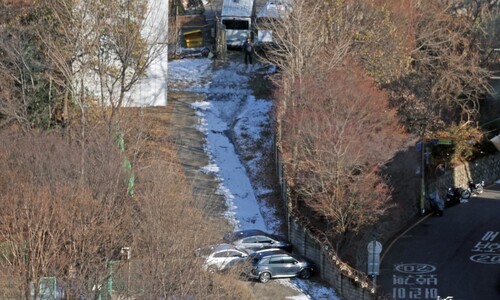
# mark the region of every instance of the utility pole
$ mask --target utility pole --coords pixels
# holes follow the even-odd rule
[[[368,253],[368,275],[372,276],[374,286],[376,286],[376,276],[379,275],[380,269],[380,254],[382,251],[382,244],[375,240],[373,240],[368,243],[367,247]]]
[[[122,256],[126,254],[127,264],[127,282],[126,295],[126,299],[128,300],[130,295],[129,291],[130,289],[130,266],[131,252],[131,248],[129,247],[122,247],[121,252]]]
[[[421,183],[420,204],[420,211],[421,215],[425,215],[426,212],[425,207],[426,190],[425,181],[425,149],[426,145],[425,141],[425,137],[423,137],[421,143],[422,143],[421,148],[422,146],[421,153],[421,171],[420,169],[421,175]]]

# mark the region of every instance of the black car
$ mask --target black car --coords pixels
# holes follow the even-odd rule
[[[225,234],[224,237],[225,242],[232,244],[239,248],[253,250],[255,251],[263,249],[274,248],[278,248],[290,252],[292,251],[292,244],[284,238],[276,235],[267,233],[260,230],[253,229],[249,230],[244,230],[232,232]]]
[[[245,270],[245,275],[250,278],[257,279],[264,284],[273,278],[298,277],[305,279],[310,277],[315,268],[314,264],[308,260],[298,255],[290,253],[280,249],[273,249],[275,250],[261,251],[250,254],[249,258],[252,265]]]

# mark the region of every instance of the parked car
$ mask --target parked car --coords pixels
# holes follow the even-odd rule
[[[264,284],[273,278],[298,277],[305,279],[310,277],[315,268],[314,263],[296,254],[289,253],[281,249],[274,249],[270,251],[261,251],[250,254],[249,259],[251,263],[251,266],[246,266],[244,273],[248,278],[257,279]]]
[[[204,258],[203,268],[208,271],[212,273],[223,271],[225,271],[245,261],[253,251],[247,250],[239,249],[232,245],[224,243],[220,244],[212,245],[206,247],[197,249],[194,253],[198,256]]]
[[[263,249],[272,248],[279,248],[291,252],[292,250],[292,244],[284,238],[276,235],[267,233],[260,230],[253,229],[249,230],[244,230],[232,232],[225,234],[224,237],[225,242],[229,243],[241,249],[249,249],[254,251]]]

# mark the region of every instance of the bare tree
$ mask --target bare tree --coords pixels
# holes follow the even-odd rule
[[[349,62],[347,56],[363,62],[368,73],[380,81],[387,80],[401,73],[399,69],[408,63],[408,56],[403,45],[405,35],[396,30],[397,22],[384,6],[378,6],[370,1],[347,0],[330,2],[326,1],[293,0],[287,9],[282,10],[281,14],[260,26],[260,29],[272,30],[273,45],[265,52],[263,59],[277,66],[280,72],[276,79],[276,84],[285,97],[279,97],[282,101],[277,112],[278,136],[280,132],[280,121],[287,112],[295,106],[292,94],[299,93],[303,74],[315,72],[327,72]]]
[[[370,86],[362,76],[358,63],[362,62],[369,73],[383,80],[397,76],[400,65],[406,62],[402,36],[395,34],[396,23],[386,9],[371,2],[352,0],[329,2],[298,0],[292,2],[291,7],[264,28],[272,30],[273,46],[266,54],[266,60],[278,66],[281,72],[276,78],[278,89],[276,94],[278,99],[277,113],[278,138],[285,159],[287,174],[294,196],[326,219],[330,225],[328,229],[336,242],[339,250],[348,243],[348,238],[366,226],[375,223],[388,208],[390,188],[380,174],[380,169],[399,146],[400,132],[394,113],[388,107],[387,99],[374,86]],[[382,59],[389,56],[394,58],[389,65]]]
[[[329,21],[336,20],[335,16],[341,13],[345,6],[325,8],[329,5],[320,1],[300,0],[292,0],[287,8],[279,15],[265,23],[257,24],[259,30],[270,30],[272,34],[272,46],[267,49],[265,55],[262,59],[276,65],[281,72],[273,79],[283,95],[279,97],[281,103],[277,106],[276,119],[278,146],[281,144],[281,122],[288,110],[295,106],[293,94],[301,91],[293,86],[301,83],[302,77],[305,72],[318,66],[310,61],[324,53],[328,53],[332,56],[321,56],[325,59],[323,67],[331,68],[336,66],[344,57],[350,46],[351,38],[343,29],[335,26],[329,27]],[[327,35],[328,31],[333,28],[336,34]],[[344,24],[348,24],[346,19]]]
[[[112,126],[119,109],[129,101],[130,94],[128,94],[141,78],[145,77],[147,69],[151,63],[157,59],[167,45],[167,11],[162,9],[161,1],[157,0],[152,1],[146,0],[139,1],[127,1],[123,3],[117,1],[112,5],[106,4],[105,10],[109,15],[103,22],[104,29],[102,34],[99,38],[100,43],[96,68],[101,88],[101,103],[111,106],[111,113],[108,120],[110,126]],[[118,8],[120,14],[115,13]]]
[[[133,158],[137,171],[136,193],[133,198],[128,197],[126,184],[127,174],[122,168],[123,157],[108,133],[107,126],[89,126],[85,151],[85,176],[82,181],[79,139],[69,139],[56,133],[23,135],[3,133],[1,137],[6,142],[0,148],[0,187],[3,193],[0,197],[0,281],[0,294],[17,299],[33,299],[32,290],[38,292],[47,280],[54,279],[70,298],[81,297],[95,299],[110,292],[117,297],[155,298],[166,297],[193,297],[197,299],[254,299],[248,287],[238,279],[238,273],[212,275],[202,269],[203,260],[194,255],[195,249],[220,241],[221,234],[231,229],[223,219],[209,219],[202,209],[203,205],[193,199],[191,189],[183,174],[182,166],[177,162],[175,145],[169,145],[163,122],[161,131],[146,121],[138,109],[129,109],[133,118],[123,123],[127,141],[133,141],[125,150]],[[165,113],[160,111],[161,118],[165,118]]]
[[[153,298],[170,297],[204,299],[253,299],[252,295],[244,283],[238,280],[239,273],[218,274],[214,276],[202,270],[203,259],[193,254],[197,248],[220,242],[223,233],[232,229],[224,218],[215,218],[205,210],[208,203],[206,198],[197,199],[193,198],[193,187],[184,176],[183,166],[178,162],[176,145],[171,143],[172,139],[165,124],[169,121],[169,115],[162,109],[130,109],[123,123],[128,143],[127,150],[136,167],[137,183],[134,198],[137,204],[138,223],[134,235],[130,265],[130,270],[122,268],[119,275],[123,286],[129,286],[129,295],[139,298]],[[126,295],[126,289],[121,289],[121,294]],[[126,285],[127,277],[129,271],[130,281]]]
[[[145,77],[147,69],[152,62],[157,59],[167,44],[167,12],[160,0],[122,1],[88,1],[66,0],[57,2],[47,1],[45,6],[50,8],[52,18],[56,20],[58,25],[51,38],[43,38],[49,50],[48,54],[55,63],[56,69],[65,75],[71,95],[80,99],[80,108],[92,106],[94,100],[101,105],[103,114],[110,128],[115,127],[116,115],[121,107],[129,101],[129,93],[141,78]],[[61,37],[69,44],[62,48],[57,38]],[[45,35],[45,30],[40,35]]]
[[[181,298],[192,297],[196,299],[252,299],[251,293],[238,281],[238,274],[227,274],[214,276],[202,269],[203,259],[194,255],[195,249],[219,242],[225,227],[219,227],[222,223],[207,220],[204,212],[199,209],[199,204],[192,198],[189,185],[181,174],[182,170],[179,165],[162,159],[158,160],[154,159],[151,165],[139,175],[143,180],[140,205],[141,222],[133,247],[135,251],[134,265],[131,270],[134,281],[131,285],[131,290],[134,294],[147,296],[148,298],[177,297]]]
[[[167,17],[166,4],[159,0],[123,1],[91,1],[65,0],[63,1],[37,1],[19,11],[17,17],[8,18],[2,26],[0,32],[4,37],[0,50],[3,54],[0,63],[0,70],[11,83],[10,87],[21,97],[11,97],[2,102],[0,108],[4,115],[19,121],[29,118],[23,110],[33,115],[35,108],[45,114],[47,119],[58,117],[68,125],[70,120],[80,120],[80,124],[86,124],[87,110],[100,105],[101,113],[111,130],[116,126],[116,116],[120,108],[130,100],[132,88],[146,75],[147,68],[160,55],[167,44]],[[0,6],[3,11],[9,10],[12,6]],[[72,112],[77,118],[71,118]]]
[[[4,17],[0,22],[0,35],[2,39],[0,46],[0,75],[4,83],[1,89],[0,100],[0,114],[4,117],[3,124],[9,124],[15,121],[26,130],[33,126],[46,128],[52,126],[53,119],[57,119],[59,86],[56,75],[49,76],[50,72],[47,67],[48,63],[44,50],[36,34],[37,23],[36,21],[35,6],[27,3],[6,4],[2,3],[0,7],[0,12]]]
[[[389,1],[364,1],[358,4],[358,16],[352,24],[353,46],[350,54],[363,64],[366,73],[374,79],[378,85],[383,85],[407,73],[410,67],[411,60],[409,53],[414,44],[414,32],[410,31],[415,18],[412,4],[408,1]]]
[[[487,47],[492,43],[487,30],[496,9],[484,1],[475,1],[469,2],[443,1],[422,2],[414,7],[415,13],[415,22],[411,25],[415,34],[415,46],[411,52],[412,62],[412,70],[398,81],[391,90],[395,91],[394,102],[399,111],[403,121],[410,130],[414,128],[418,132],[442,130],[451,124],[472,121],[476,120],[481,101],[490,90],[488,82],[491,73],[488,69],[487,57],[491,50]]]
[[[348,236],[377,221],[389,206],[390,189],[380,174],[380,169],[399,147],[402,131],[397,125],[394,113],[389,108],[384,94],[376,89],[368,80],[358,78],[356,73],[344,70],[326,72],[321,81],[315,74],[303,79],[302,92],[295,99],[296,107],[283,119],[283,147],[290,150],[285,154],[286,165],[291,186],[298,200],[315,210],[331,224],[329,230],[337,244],[337,250],[341,250]],[[325,85],[324,82],[335,82],[335,85]]]
[[[91,1],[65,0],[63,1],[40,1],[35,3],[8,27],[3,27],[6,40],[0,47],[0,51],[5,54],[0,61],[0,72],[7,81],[6,87],[10,90],[0,93],[4,98],[0,105],[0,112],[8,118],[4,121],[16,120],[26,128],[40,126],[41,120],[45,120],[44,126],[49,127],[54,125],[53,119],[61,120],[63,127],[78,122],[77,130],[79,134],[81,153],[85,152],[87,127],[100,116],[108,125],[109,131],[114,133],[119,127],[118,111],[130,100],[132,90],[145,75],[147,68],[160,54],[166,45],[166,12],[161,9],[167,5],[158,0],[124,1]],[[85,156],[81,155],[81,178],[85,177]]]
[[[127,196],[121,164],[121,157],[116,148],[107,138],[90,135],[93,142],[89,142],[86,149],[87,177],[82,181],[79,172],[79,155],[73,155],[81,150],[80,146],[68,144],[59,136],[47,134],[35,134],[22,137],[3,136],[3,140],[12,142],[1,144],[1,180],[3,193],[0,197],[2,208],[0,222],[0,238],[11,245],[6,254],[7,259],[2,262],[2,271],[16,279],[20,293],[17,298],[32,299],[37,296],[42,278],[55,277],[69,295],[96,298],[103,291],[101,287],[105,286],[109,277],[108,263],[115,258],[121,247],[130,244],[133,225],[133,201]]]

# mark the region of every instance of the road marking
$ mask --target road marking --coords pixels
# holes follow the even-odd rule
[[[476,263],[485,264],[500,264],[500,254],[487,254],[484,253],[480,254],[471,255],[470,260]]]
[[[394,272],[392,276],[392,295],[394,299],[436,299],[438,296],[438,280],[436,272],[437,268],[433,265],[421,263],[404,263],[400,264],[394,265]]]
[[[408,264],[400,264],[395,267],[395,270],[402,273],[411,274],[424,274],[434,272],[436,269],[436,267],[432,265],[419,263],[412,263]]]
[[[500,232],[496,231],[487,231],[483,236],[480,241],[477,242],[471,250],[471,252],[480,252],[470,256],[470,260],[476,263],[485,264],[500,264],[500,239],[496,240]]]

